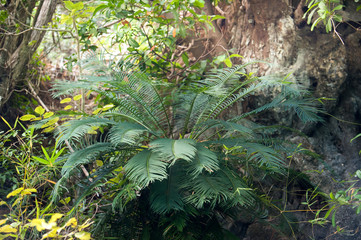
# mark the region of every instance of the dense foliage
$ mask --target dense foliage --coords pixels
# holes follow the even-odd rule
[[[313,201],[320,193],[308,181],[306,176],[293,170],[291,164],[293,154],[307,154],[307,150],[282,138],[280,133],[301,134],[298,130],[278,125],[263,125],[256,116],[274,111],[297,116],[301,123],[322,121],[317,101],[306,91],[295,87],[285,78],[259,76],[249,70],[251,65],[262,62],[241,63],[242,57],[225,48],[219,56],[218,42],[213,42],[206,36],[215,29],[214,21],[224,17],[206,14],[205,7],[211,1],[197,0],[178,1],[107,0],[103,1],[62,1],[47,29],[32,28],[34,19],[40,19],[43,1],[22,1],[13,9],[6,9],[5,5],[15,6],[13,1],[1,1],[0,24],[16,19],[28,21],[30,25],[23,25],[12,22],[12,26],[4,30],[7,36],[17,36],[35,30],[49,33],[41,46],[40,39],[25,44],[34,51],[40,45],[37,56],[33,61],[39,67],[42,54],[46,53],[63,55],[69,81],[57,81],[53,86],[53,96],[65,107],[51,111],[34,90],[30,79],[28,85],[34,99],[26,102],[28,112],[11,124],[2,118],[7,129],[0,134],[0,213],[0,240],[9,237],[20,239],[144,239],[238,239],[242,235],[228,226],[242,218],[250,222],[267,222],[271,214],[280,215],[285,227],[272,227],[279,232],[279,236],[295,236],[293,223],[285,208],[287,199],[272,199],[270,193],[281,182],[285,182],[285,195],[290,184],[299,180],[312,190],[305,204],[311,208]],[[308,1],[308,22],[312,23],[315,12],[319,14],[311,29],[324,20],[327,33],[335,28],[335,21],[343,20],[337,14],[342,7],[340,1]],[[335,213],[339,205],[352,204],[360,212],[358,193],[351,188],[328,196],[332,200],[315,214],[317,218],[310,223],[324,224],[331,215],[334,227]],[[247,104],[260,91],[268,96],[251,109]],[[33,78],[50,79],[39,75],[40,70],[34,68],[27,74]],[[198,55],[189,51],[200,46],[197,42],[204,43]],[[19,14],[28,9],[24,20]],[[64,43],[71,48],[62,49]]]

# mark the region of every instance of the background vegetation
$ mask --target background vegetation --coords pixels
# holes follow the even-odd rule
[[[198,0],[112,1],[35,1],[1,1],[0,21],[1,41],[1,106],[5,109],[15,103],[20,118],[2,116],[0,182],[0,239],[238,239],[244,236],[250,223],[258,222],[271,227],[275,238],[297,238],[298,228],[293,212],[301,211],[313,213],[306,221],[310,225],[325,225],[329,220],[339,233],[345,232],[336,222],[338,208],[345,205],[355,206],[357,214],[361,210],[359,190],[353,185],[346,190],[325,194],[302,173],[293,168],[294,158],[309,156],[320,159],[313,151],[286,139],[284,135],[305,136],[301,131],[281,124],[265,123],[258,117],[273,111],[297,115],[300,125],[322,122],[320,115],[325,114],[320,105],[326,98],[313,98],[308,91],[292,84],[288,77],[262,76],[252,71],[252,65],[261,66],[268,63],[260,61],[246,62],[233,49],[227,49],[218,23],[224,16],[212,14],[219,2]],[[334,23],[343,21],[338,13],[343,7],[341,1],[308,1],[304,16],[313,29],[322,21],[327,32],[333,31],[342,40]],[[303,201],[299,209],[288,209],[287,202],[293,188],[300,187]],[[261,92],[266,93],[266,98],[253,107],[245,107],[250,98],[256,96]],[[48,90],[51,84],[53,100],[39,91],[39,85]],[[55,68],[56,76],[51,76],[48,68]]]

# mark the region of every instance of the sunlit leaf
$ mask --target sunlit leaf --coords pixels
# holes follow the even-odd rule
[[[1,227],[0,228],[0,232],[3,233],[16,233],[17,231],[17,229],[9,225],[5,225]]]
[[[67,103],[72,101],[72,99],[70,98],[66,98],[60,101],[61,104]]]
[[[21,121],[28,121],[33,119],[37,117],[35,115],[27,114],[29,115],[24,115],[21,117],[20,118]]]
[[[45,119],[50,117],[54,115],[54,112],[48,112],[44,114],[43,117]]]
[[[56,223],[55,222],[51,223],[46,223],[45,219],[32,219],[30,223],[31,228],[32,227],[37,227],[35,228],[39,231],[45,230],[45,229],[49,230],[56,226]]]
[[[40,115],[43,115],[45,113],[45,109],[43,107],[39,106],[37,107],[36,107],[34,111]]]
[[[72,105],[67,105],[65,108],[64,106],[64,110],[67,110],[72,109]]]
[[[102,111],[106,111],[114,107],[114,105],[112,104],[107,104],[109,105],[104,105],[106,106],[102,107]]]
[[[92,235],[88,232],[86,232],[82,231],[82,232],[75,233],[75,237],[76,237],[81,240],[88,240],[92,239],[91,236]]]
[[[49,221],[49,223],[51,223],[55,222],[63,216],[63,214],[57,213],[55,213],[55,215],[54,213]]]
[[[75,101],[77,101],[81,99],[82,97],[82,95],[80,94],[73,97],[74,102]]]
[[[69,219],[65,225],[64,226],[64,227],[71,226],[74,228],[77,226],[77,222],[76,218],[72,217],[74,218]]]
[[[4,219],[0,220],[0,225],[2,225],[6,223],[7,219]]]
[[[24,189],[21,193],[21,195],[29,195],[33,193],[36,193],[37,191],[37,190],[33,188],[31,189]]]
[[[7,197],[8,198],[13,197],[11,196],[16,196],[22,192],[24,188],[20,188],[16,189],[8,194]]]

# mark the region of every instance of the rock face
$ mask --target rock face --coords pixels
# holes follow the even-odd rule
[[[342,14],[349,22],[340,24],[337,29],[342,41],[334,33],[326,33],[321,23],[312,33],[310,27],[302,18],[305,9],[303,0],[240,0],[221,7],[227,14],[225,29],[230,47],[248,60],[253,59],[261,59],[270,62],[273,66],[259,65],[258,70],[261,74],[285,74],[292,73],[289,78],[299,85],[313,92],[315,97],[323,97],[333,99],[324,102],[324,107],[327,112],[324,123],[305,127],[303,129],[309,137],[307,141],[313,146],[314,151],[322,156],[322,161],[318,162],[303,160],[295,164],[295,169],[306,170],[324,170],[324,173],[312,174],[314,183],[322,183],[321,189],[326,192],[341,190],[340,185],[332,183],[332,178],[340,180],[350,180],[357,169],[361,169],[361,161],[359,153],[361,146],[361,138],[349,143],[353,137],[361,132],[361,32],[354,27],[359,27],[360,13],[356,13],[354,4],[346,4],[346,8]],[[335,229],[328,225],[324,228],[316,228],[312,230],[310,224],[299,224],[302,232],[298,239],[308,239],[312,237],[319,239],[361,239],[361,234],[352,232],[356,230],[361,223],[361,218],[355,214],[355,210],[342,209],[336,214],[340,225],[355,234],[351,236],[334,235]],[[247,239],[258,239],[251,234],[258,231],[249,231]],[[291,121],[288,125],[296,127]]]

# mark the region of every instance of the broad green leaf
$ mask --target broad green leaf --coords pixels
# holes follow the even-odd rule
[[[75,10],[78,11],[83,9],[84,7],[84,3],[83,2],[79,2],[73,5],[73,9],[71,10]]]
[[[70,98],[66,98],[60,101],[61,104],[67,103],[72,101],[72,99]]]
[[[204,0],[195,0],[193,3],[194,7],[201,8],[203,8],[205,3]]]
[[[45,113],[45,109],[43,107],[39,106],[35,108],[35,112],[39,114],[39,115],[43,115]]]
[[[73,3],[70,1],[64,1],[65,7],[69,10],[73,10],[74,8],[74,3]]]
[[[183,61],[188,68],[189,65],[189,59],[187,53],[184,52],[181,56]]]
[[[20,118],[21,121],[28,121],[36,118],[36,116],[35,115],[27,114],[29,115],[24,115],[21,117]]]
[[[21,187],[21,188],[16,189],[8,194],[7,197],[8,198],[13,197],[11,196],[16,196],[22,192],[24,188]]]
[[[139,46],[139,45],[136,40],[135,40],[131,38],[128,39],[128,43],[131,47],[138,48]]]
[[[228,58],[224,60],[224,64],[225,63],[227,67],[232,67],[232,63],[230,59],[231,58]]]

